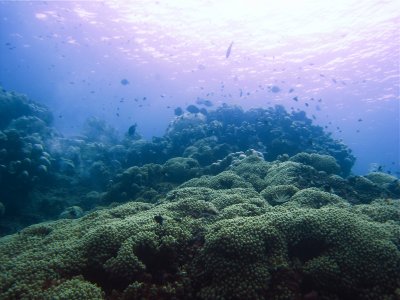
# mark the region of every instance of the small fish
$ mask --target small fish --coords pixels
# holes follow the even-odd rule
[[[298,97],[296,96],[292,98],[293,100],[297,102],[298,101]]]
[[[240,89],[240,96],[241,98],[243,94],[243,90],[241,89]]]
[[[128,80],[124,78],[125,79],[123,79],[119,82],[123,85],[128,85],[129,83],[129,81]]]
[[[130,126],[128,130],[128,134],[131,138],[132,137],[134,136],[136,131],[137,123],[134,123],[136,124]]]
[[[232,41],[228,48],[226,52],[226,58],[230,58],[229,57],[231,53],[232,47],[234,42]]]
[[[188,112],[193,113],[195,114],[200,112],[199,108],[194,105],[189,105],[186,109]]]
[[[178,107],[174,109],[174,114],[177,116],[181,116],[183,113],[183,111],[181,107]]]
[[[161,225],[163,224],[164,220],[164,219],[161,215],[158,215],[154,216],[154,221]]]
[[[288,93],[292,93],[294,90],[295,89],[291,88],[290,89],[288,92]]]
[[[360,117],[358,120],[358,122],[362,122],[363,121]]]
[[[271,88],[271,92],[276,93],[280,92],[282,90],[277,86],[272,86]]]

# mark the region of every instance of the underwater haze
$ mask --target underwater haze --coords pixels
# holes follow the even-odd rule
[[[400,2],[365,0],[311,1],[212,0],[58,1],[0,1],[0,299],[130,300],[134,299],[255,300],[400,300],[400,39]]]
[[[330,3],[322,1],[187,1],[1,1],[0,12],[1,69],[0,83],[5,89],[25,93],[31,98],[50,107],[55,116],[55,126],[64,134],[78,133],[87,117],[98,116],[123,133],[136,122],[139,133],[146,138],[163,135],[174,114],[174,108],[196,103],[197,98],[210,100],[216,108],[223,103],[239,105],[245,109],[282,104],[287,110],[302,110],[319,125],[350,147],[357,158],[353,172],[360,175],[377,166],[398,176],[399,168],[399,1],[337,1]]]

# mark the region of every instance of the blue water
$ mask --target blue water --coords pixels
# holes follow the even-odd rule
[[[352,149],[357,160],[352,172],[362,174],[380,166],[386,171],[399,175],[400,168],[399,147],[399,39],[400,9],[398,1],[338,1],[328,4],[324,1],[282,1],[278,4],[273,2],[215,1],[139,1],[80,1],[74,2],[60,1],[0,1],[0,85],[5,89],[24,93],[36,101],[47,105],[55,115],[55,126],[65,135],[80,133],[85,120],[92,116],[100,117],[124,134],[132,124],[137,123],[137,131],[146,138],[163,135],[174,114],[174,109],[196,103],[197,98],[211,100],[214,108],[224,103],[241,105],[244,109],[282,104],[289,110],[304,110],[314,123],[323,127]]]

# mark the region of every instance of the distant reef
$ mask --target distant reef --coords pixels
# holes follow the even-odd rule
[[[400,184],[398,179],[386,173],[374,172],[361,177],[350,174],[355,159],[348,147],[333,139],[302,112],[287,113],[282,106],[244,111],[237,106],[223,106],[207,113],[186,113],[173,119],[164,136],[144,141],[135,130],[121,138],[115,130],[103,121],[93,118],[87,120],[81,136],[66,138],[52,127],[52,114],[48,109],[18,94],[0,90],[0,160],[0,235],[6,235],[0,239],[0,299],[310,299],[400,299]]]

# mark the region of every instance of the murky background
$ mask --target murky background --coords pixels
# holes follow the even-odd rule
[[[78,134],[87,118],[93,116],[100,117],[124,134],[132,124],[138,123],[137,131],[146,138],[163,135],[177,107],[185,108],[189,105],[213,104],[204,108],[211,110],[224,103],[241,105],[244,109],[282,104],[289,110],[304,110],[314,123],[322,126],[350,147],[357,158],[353,171],[357,174],[379,167],[394,174],[399,171],[399,1],[336,1],[328,4],[324,1],[281,1],[267,4],[263,1],[144,1],[0,1],[0,84],[4,89],[25,93],[31,98],[50,107],[55,116],[55,126],[65,135]]]

